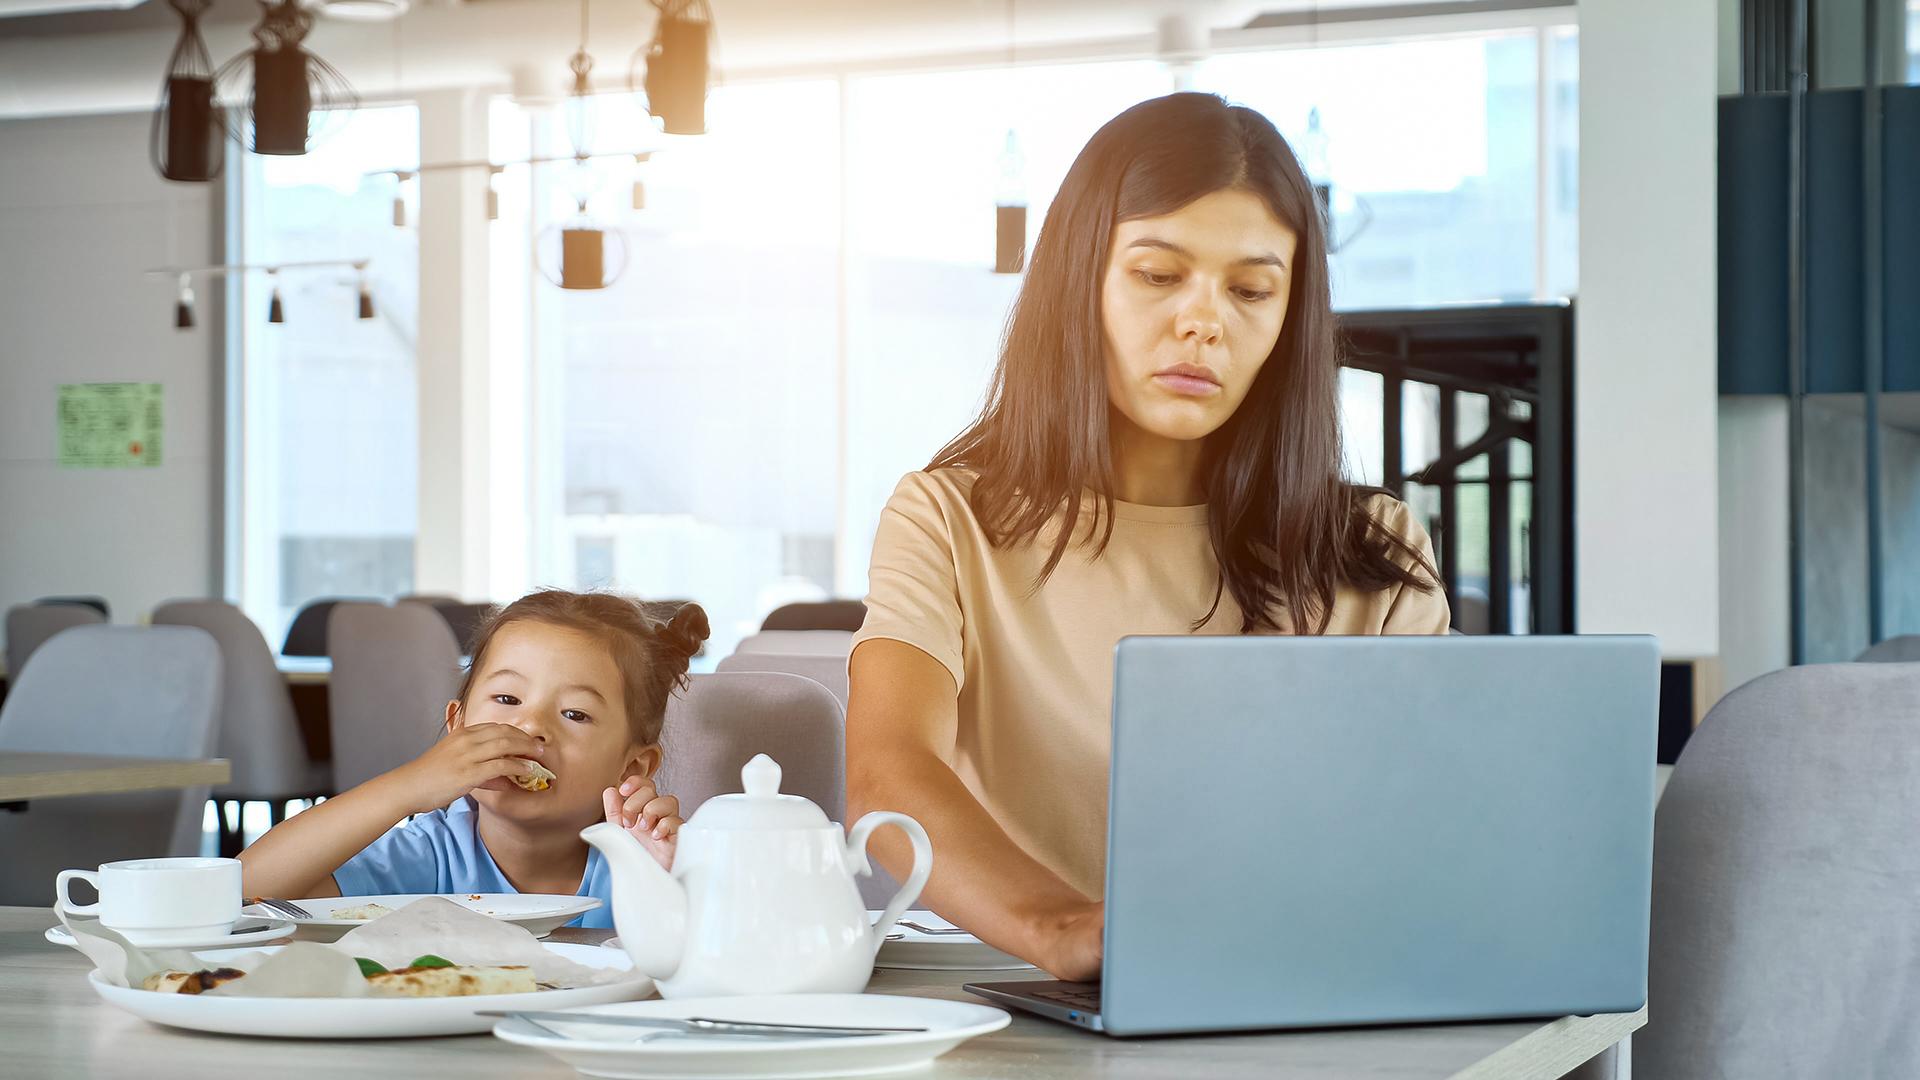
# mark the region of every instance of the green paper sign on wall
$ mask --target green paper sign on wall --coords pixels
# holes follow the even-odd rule
[[[155,383],[62,384],[58,404],[58,432],[61,467],[72,468],[125,468],[156,467],[161,464],[162,424],[162,385]]]

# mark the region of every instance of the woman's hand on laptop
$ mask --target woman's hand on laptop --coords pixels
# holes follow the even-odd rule
[[[1034,959],[1040,967],[1061,980],[1079,982],[1092,982],[1100,979],[1103,957],[1104,902],[1088,901],[1052,915],[1045,929],[1045,940],[1050,943],[1047,951]]]

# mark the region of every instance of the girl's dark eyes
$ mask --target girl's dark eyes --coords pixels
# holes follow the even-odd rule
[[[520,704],[519,700],[512,695],[504,694],[497,694],[492,696],[492,700],[499,704],[507,706],[512,706]]]
[[[1178,275],[1161,273],[1143,269],[1134,271],[1135,275],[1150,286],[1162,287],[1174,284],[1178,279]],[[1245,302],[1255,303],[1267,300],[1273,295],[1271,291],[1242,288],[1236,288],[1232,291]]]
[[[583,723],[591,722],[591,716],[582,711],[569,709],[562,712],[562,716],[567,719],[573,721]]]

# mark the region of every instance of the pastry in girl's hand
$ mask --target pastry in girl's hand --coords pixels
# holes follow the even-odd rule
[[[526,759],[520,759],[525,760],[529,770],[528,774],[509,777],[512,782],[524,790],[531,791],[542,791],[548,789],[552,780],[557,779],[557,775],[539,763]]]

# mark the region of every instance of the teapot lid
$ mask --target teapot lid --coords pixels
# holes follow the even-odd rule
[[[832,824],[816,803],[801,796],[780,793],[781,767],[764,753],[754,756],[741,770],[744,792],[720,795],[707,799],[698,809],[686,826],[722,830],[775,830],[820,828]]]

